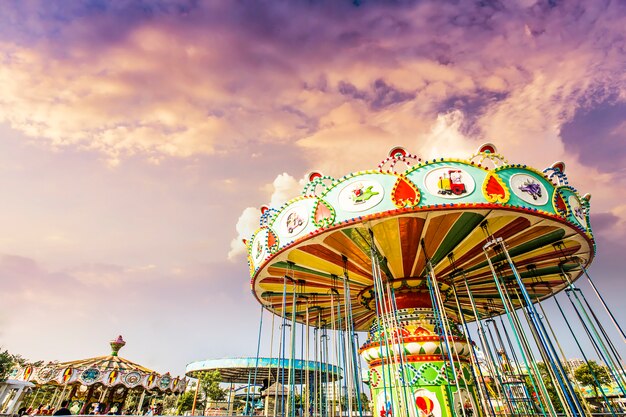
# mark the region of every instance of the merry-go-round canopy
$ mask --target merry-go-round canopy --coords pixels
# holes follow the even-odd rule
[[[361,171],[334,178],[315,172],[311,173],[301,195],[276,208],[262,207],[260,228],[246,241],[253,295],[270,311],[309,325],[328,326],[337,324],[333,314],[339,301],[349,303],[356,330],[368,331],[376,317],[374,271],[393,288],[400,309],[417,293],[429,302],[427,276],[432,273],[438,276],[446,307],[452,317],[458,316],[452,293],[465,282],[471,289],[478,313],[485,317],[502,314],[504,309],[494,282],[494,272],[505,284],[516,278],[507,265],[514,263],[520,270],[520,277],[533,300],[544,299],[564,289],[579,277],[595,256],[595,243],[589,220],[589,195],[581,195],[568,183],[564,163],[558,162],[541,171],[522,164],[509,163],[492,144],[486,144],[467,159],[441,158],[424,161],[400,147],[394,148],[375,170]],[[458,292],[459,307],[467,321],[474,320],[471,301],[465,292]],[[487,245],[492,236],[508,246],[508,255],[497,251],[501,246]],[[512,300],[516,308],[522,304],[517,300]]]
[[[285,385],[289,378],[289,370],[293,368],[292,377],[292,383],[297,385],[306,384],[308,380],[312,382],[317,381],[323,382],[341,379],[341,369],[335,366],[321,362],[272,358],[265,358],[248,357],[244,358],[233,358],[215,359],[193,362],[186,366],[186,376],[197,378],[200,372],[219,370],[223,382],[254,384],[260,385],[268,379],[272,382],[284,380]]]
[[[82,385],[89,386],[100,384],[106,387],[125,387],[131,389],[144,389],[148,391],[158,391],[176,393],[184,392],[186,384],[186,379],[172,378],[168,372],[162,375],[150,369],[119,356],[119,351],[126,343],[120,335],[114,340],[110,341],[111,353],[107,355],[66,362],[50,362],[37,367],[29,365],[17,370],[15,376],[19,379],[36,383],[40,385],[48,384],[55,385]]]

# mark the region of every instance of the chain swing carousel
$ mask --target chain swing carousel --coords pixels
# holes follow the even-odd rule
[[[591,412],[591,405],[581,397],[550,321],[543,311],[543,304],[554,299],[574,339],[586,334],[594,348],[591,357],[599,357],[624,395],[625,384],[620,352],[574,282],[584,274],[608,314],[608,320],[624,335],[587,272],[596,250],[589,222],[589,195],[582,196],[568,184],[564,163],[557,163],[543,171],[505,161],[492,144],[485,144],[467,160],[441,158],[424,162],[400,147],[393,148],[376,170],[356,172],[337,179],[317,173],[310,174],[302,195],[276,209],[263,206],[260,227],[247,242],[252,292],[265,309],[283,318],[279,329],[282,361],[317,360],[338,364],[343,376],[318,391],[318,381],[309,381],[309,388],[301,391],[302,412],[308,416],[363,415],[366,408],[359,356],[366,364],[374,416],[465,417],[505,415],[582,416]],[[565,293],[576,317],[567,317],[555,293]],[[282,415],[297,415],[295,396],[286,396]],[[605,397],[606,406],[614,416],[617,408]],[[359,347],[359,332],[367,332],[367,340]],[[576,321],[585,332],[572,328]],[[580,349],[586,362],[591,356]]]

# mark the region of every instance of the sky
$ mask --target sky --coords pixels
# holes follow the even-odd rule
[[[108,354],[108,341],[122,334],[128,343],[120,355],[160,372],[183,373],[187,363],[201,359],[256,355],[260,308],[250,292],[248,269],[241,240],[258,227],[258,206],[277,205],[301,192],[301,179],[312,169],[333,176],[375,167],[396,144],[423,158],[470,156],[483,142],[492,142],[508,160],[542,169],[561,159],[570,181],[582,194],[591,193],[591,221],[599,250],[590,272],[620,321],[626,324],[626,311],[621,307],[626,289],[622,261],[626,248],[626,42],[626,2],[605,0],[417,1],[68,1],[3,2],[0,14],[0,188],[2,192],[0,224],[0,347],[33,360],[71,360]]]

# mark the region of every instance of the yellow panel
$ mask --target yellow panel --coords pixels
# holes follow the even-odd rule
[[[387,258],[388,266],[394,277],[403,277],[402,251],[399,233],[399,228],[397,218],[374,225],[373,227],[374,235],[376,243],[380,249]]]
[[[325,273],[330,274],[334,274],[338,276],[343,276],[343,267],[327,261],[323,260],[316,256],[299,250],[292,250],[289,254],[288,259],[298,265]],[[371,278],[367,277],[351,272],[349,279],[367,285],[371,284]]]

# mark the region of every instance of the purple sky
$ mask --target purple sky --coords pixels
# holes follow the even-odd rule
[[[509,160],[542,169],[557,160],[565,161],[570,182],[583,193],[592,193],[592,221],[600,251],[591,271],[612,305],[620,306],[626,289],[621,262],[626,247],[626,3],[619,1],[445,1],[211,2],[179,1],[53,2],[45,0],[8,2],[0,10],[0,187],[3,193],[0,244],[0,346],[32,359],[69,360],[108,353],[107,341],[121,333],[128,342],[121,355],[162,372],[182,373],[187,361],[255,353],[259,308],[249,291],[248,270],[237,233],[248,234],[259,205],[279,202],[299,193],[298,180],[313,168],[336,177],[354,170],[374,168],[392,146],[401,145],[424,158],[469,156],[482,142],[493,142]],[[615,308],[624,323],[625,309]]]

